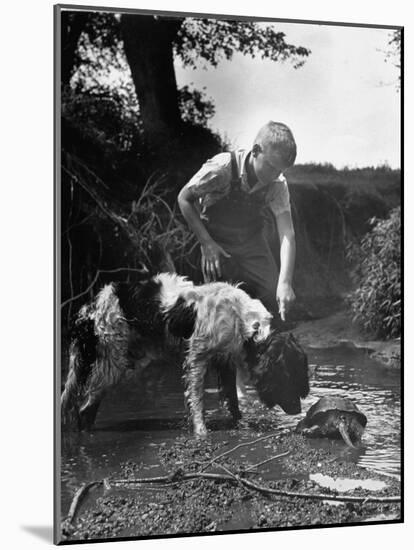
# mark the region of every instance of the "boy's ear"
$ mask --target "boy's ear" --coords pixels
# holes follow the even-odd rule
[[[253,146],[252,151],[253,156],[256,157],[262,150],[261,146],[259,144],[255,143]]]

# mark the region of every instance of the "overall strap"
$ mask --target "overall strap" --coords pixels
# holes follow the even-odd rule
[[[239,177],[237,162],[236,157],[236,153],[235,151],[231,151],[231,188],[232,190],[236,190],[240,189],[240,175]]]

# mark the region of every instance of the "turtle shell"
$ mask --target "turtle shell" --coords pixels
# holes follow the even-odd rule
[[[364,429],[368,421],[366,417],[350,399],[334,396],[327,396],[320,399],[309,408],[303,423],[308,427],[315,425],[321,425],[329,412],[344,412],[354,415]]]

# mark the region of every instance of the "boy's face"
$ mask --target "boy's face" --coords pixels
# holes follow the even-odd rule
[[[267,145],[261,146],[263,145],[254,144],[252,151],[253,167],[256,175],[259,181],[264,184],[269,184],[275,181],[288,166],[282,159],[276,148]]]

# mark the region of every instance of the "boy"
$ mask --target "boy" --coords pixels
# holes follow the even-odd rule
[[[179,193],[178,201],[181,212],[200,243],[202,254],[202,269],[205,281],[222,280],[230,282],[243,282],[242,286],[252,297],[259,298],[270,312],[280,314],[281,319],[285,322],[287,312],[295,298],[292,283],[296,247],[290,207],[289,192],[283,172],[294,163],[296,156],[296,145],[291,131],[285,124],[271,121],[260,129],[251,151],[238,150],[231,153],[221,153],[207,161]],[[280,243],[280,273],[263,234],[264,210],[267,206],[275,217]]]

